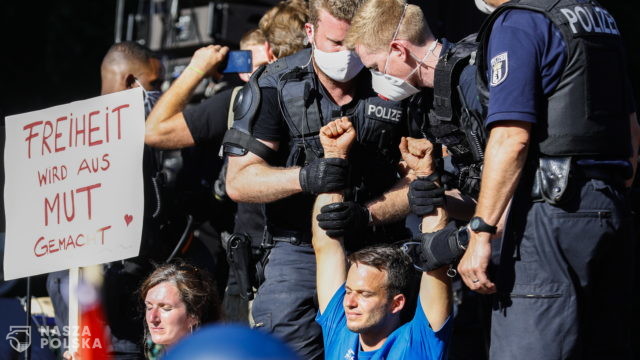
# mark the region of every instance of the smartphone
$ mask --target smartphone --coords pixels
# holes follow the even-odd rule
[[[238,50],[236,51],[229,51],[226,57],[218,67],[220,73],[248,73],[252,72],[252,54],[250,50]]]

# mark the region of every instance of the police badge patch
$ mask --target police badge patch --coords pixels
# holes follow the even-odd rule
[[[508,74],[508,52],[504,52],[497,55],[491,59],[491,78],[490,85],[494,87],[498,85],[503,82],[506,78]]]

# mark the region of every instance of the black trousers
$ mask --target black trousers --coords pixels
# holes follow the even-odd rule
[[[303,245],[297,246],[279,241],[271,251],[265,271],[265,281],[258,290],[252,309],[252,314],[256,328],[269,332],[284,341],[299,354],[302,359],[317,360],[323,359],[323,348],[322,331],[315,319],[317,311],[317,305],[314,299],[316,286],[316,270],[315,255],[313,249],[310,245]]]
[[[491,359],[630,359],[632,343],[630,329],[634,260],[634,246],[633,223],[625,188],[592,179],[580,179],[574,185],[575,194],[559,207],[542,202],[532,202],[526,191],[519,191],[513,201],[505,231],[497,274],[493,275],[498,287],[492,315],[491,348]]]

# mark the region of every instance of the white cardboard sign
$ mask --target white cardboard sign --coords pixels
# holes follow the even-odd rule
[[[4,275],[7,280],[77,267],[93,265],[138,256],[140,246],[143,216],[143,189],[142,164],[144,133],[144,113],[142,88],[133,89],[6,118],[6,142],[4,155],[5,177],[4,195],[6,219],[6,234],[4,258]]]

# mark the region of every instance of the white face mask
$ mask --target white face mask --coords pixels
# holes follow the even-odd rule
[[[335,52],[325,52],[320,50],[316,47],[314,42],[312,42],[313,54],[316,64],[327,76],[336,81],[341,82],[347,82],[355,77],[361,70],[364,66],[357,54],[352,51],[346,50]],[[312,24],[312,40],[315,36],[315,29]]]
[[[421,91],[407,81],[421,66],[430,54],[432,54],[438,42],[434,41],[427,51],[426,54],[422,60],[417,59],[413,54],[409,53],[418,63],[416,67],[403,79],[371,69],[372,77],[372,87],[380,96],[389,100],[400,101]]]
[[[364,66],[360,59],[355,52],[346,50],[335,52],[325,52],[318,49],[314,46],[314,59],[319,68],[328,76],[332,79],[339,82],[347,82],[355,77],[361,70]]]
[[[485,0],[475,0],[475,4],[479,11],[480,11],[486,14],[490,14],[497,8],[495,7],[490,5],[485,2]]]
[[[404,99],[421,91],[407,81],[421,66],[430,54],[432,54],[438,42],[434,41],[427,51],[422,60],[417,59],[414,55],[409,52],[409,55],[419,62],[417,66],[403,79],[391,75],[386,73],[389,60],[390,52],[387,56],[385,63],[385,67],[382,72],[371,69],[372,77],[372,88],[383,98],[394,101],[399,101]],[[403,11],[391,41],[395,40],[403,20],[408,5],[405,3]]]
[[[399,101],[404,99],[419,92],[420,90],[409,83],[407,81],[388,74],[385,74],[376,70],[371,69],[372,79],[372,89],[382,97],[388,100]],[[415,72],[414,70],[409,76]]]

